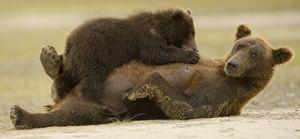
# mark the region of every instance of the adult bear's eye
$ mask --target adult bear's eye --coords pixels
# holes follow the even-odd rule
[[[236,50],[240,50],[240,49],[244,48],[245,45],[243,44],[239,44],[238,46],[237,44]]]
[[[254,59],[257,55],[257,53],[252,53],[251,55]]]

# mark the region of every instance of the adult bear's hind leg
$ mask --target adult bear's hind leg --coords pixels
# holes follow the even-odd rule
[[[93,103],[89,102],[81,101],[77,98],[65,98],[69,100],[63,100],[60,104],[56,104],[55,108],[51,112],[45,113],[30,113],[23,109],[17,106],[13,106],[11,110],[10,116],[12,123],[16,129],[26,129],[39,128],[53,126],[65,126],[84,125],[101,124],[109,122],[108,118],[103,114],[103,109],[97,105]]]

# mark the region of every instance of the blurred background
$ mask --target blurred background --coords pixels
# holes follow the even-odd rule
[[[225,57],[232,48],[236,26],[240,23],[246,23],[252,28],[254,36],[259,36],[264,38],[275,47],[287,46],[293,49],[295,55],[292,61],[287,64],[277,67],[275,75],[267,88],[257,97],[247,105],[246,109],[267,108],[273,109],[277,107],[292,107],[296,109],[300,107],[300,59],[299,55],[300,51],[300,0],[210,0],[118,0],[52,0],[0,0],[0,92],[1,97],[0,102],[0,130],[10,130],[12,127],[9,117],[10,108],[16,104],[29,111],[34,112],[43,112],[42,105],[52,103],[50,96],[51,79],[45,74],[39,60],[39,53],[43,45],[51,45],[55,47],[60,54],[64,51],[65,41],[71,31],[86,20],[92,18],[109,16],[118,17],[123,17],[139,9],[145,9],[154,10],[158,8],[173,7],[179,7],[191,10],[196,30],[196,40],[200,54],[213,57]]]

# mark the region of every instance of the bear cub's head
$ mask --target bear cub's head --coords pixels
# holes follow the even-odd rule
[[[227,76],[236,77],[261,77],[273,72],[275,65],[282,64],[290,60],[293,56],[292,50],[286,47],[283,47],[275,49],[266,41],[259,37],[253,37],[251,34],[251,30],[248,26],[244,24],[240,24],[237,28],[235,36],[236,41],[231,51],[226,60],[226,64],[225,65],[224,70]]]
[[[197,46],[195,40],[195,30],[194,26],[193,19],[191,16],[191,11],[189,10],[185,10],[178,8],[173,8],[175,9],[170,9],[158,11],[155,14],[154,31],[165,40],[168,46],[173,46],[181,48],[188,51],[194,51],[198,52]]]

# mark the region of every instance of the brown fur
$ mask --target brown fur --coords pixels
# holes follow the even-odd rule
[[[26,111],[17,106],[12,107],[11,118],[16,129],[32,128],[52,126],[75,125],[98,124],[107,123],[110,117],[143,114],[135,118],[138,119],[184,119],[225,116],[232,116],[241,114],[242,109],[248,102],[265,88],[273,76],[275,66],[287,62],[292,58],[293,54],[289,48],[285,47],[274,49],[265,41],[258,37],[253,37],[248,33],[244,36],[239,36],[231,51],[225,59],[214,59],[202,56],[198,64],[193,65],[176,63],[168,65],[158,66],[146,65],[139,62],[133,61],[114,70],[107,78],[103,84],[101,94],[97,99],[104,104],[106,108],[100,106],[91,101],[83,101],[79,99],[80,90],[76,87],[69,93],[66,98],[51,107],[52,109],[49,113],[41,114],[34,114]],[[237,29],[237,34],[244,34],[240,28],[246,25],[240,25]]]
[[[79,94],[81,99],[93,100],[98,102],[95,98],[99,97],[102,85],[107,75],[115,68],[132,60],[139,60],[144,63],[159,65],[171,63],[197,63],[199,57],[197,53],[197,47],[194,40],[195,34],[193,20],[189,12],[177,8],[173,9],[159,10],[155,12],[147,11],[141,11],[125,18],[99,18],[90,20],[81,25],[70,34],[66,42],[66,47],[62,58],[63,66],[60,70],[61,74],[54,78],[54,86],[56,94],[53,100],[57,102],[64,98],[67,94],[76,84],[80,84],[79,90],[83,94]],[[52,73],[54,77],[57,75]]]

